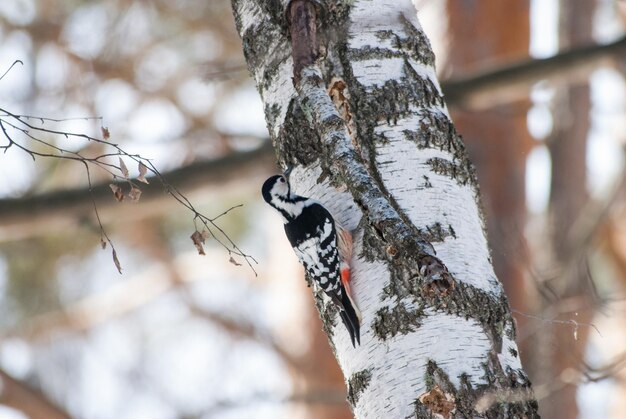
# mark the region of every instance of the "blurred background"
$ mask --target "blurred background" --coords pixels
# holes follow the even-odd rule
[[[37,128],[82,133],[102,139],[105,126],[112,142],[147,159],[207,217],[215,217],[242,203],[214,222],[253,260],[232,255],[214,239],[208,237],[201,257],[189,237],[195,231],[194,214],[166,195],[158,182],[143,186],[141,199],[117,202],[108,186],[112,174],[95,168],[90,171],[93,194],[81,162],[32,156],[14,145],[0,153],[0,418],[350,418],[343,379],[331,354],[299,266],[283,234],[280,220],[260,201],[259,186],[276,168],[265,126],[262,105],[246,69],[228,0],[1,0],[0,5],[0,75],[21,59],[0,81],[0,120],[15,123],[10,114],[46,117],[54,120],[24,119]],[[518,327],[518,344],[545,418],[621,418],[626,410],[626,188],[624,177],[626,134],[626,50],[625,46],[626,2],[619,0],[414,0],[436,53],[438,70],[455,121],[478,168],[495,268],[505,286]],[[45,155],[59,152],[41,142],[93,157],[111,152],[105,144],[29,129],[26,133],[6,125],[15,143]],[[93,201],[108,236],[114,244],[124,274],[118,274],[109,246],[103,250]],[[517,78],[502,85],[494,83],[501,68],[513,66]],[[552,57],[555,67],[521,66],[517,63]],[[564,50],[583,51],[576,62],[562,58]],[[131,176],[138,175],[136,163],[126,159]],[[459,94],[469,86],[478,94]]]

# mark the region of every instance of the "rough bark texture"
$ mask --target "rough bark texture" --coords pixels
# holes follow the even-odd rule
[[[295,165],[291,178],[297,193],[318,198],[355,237],[355,257],[352,264],[354,297],[363,315],[361,346],[354,349],[332,306],[321,295],[315,297],[327,335],[348,384],[348,399],[357,418],[455,416],[464,417],[534,417],[537,407],[517,354],[514,326],[501,285],[494,274],[487,245],[474,170],[449,117],[434,71],[434,55],[419,25],[412,2],[392,0],[318,1],[305,29],[292,28],[294,7],[308,7],[305,1],[295,0],[289,10],[287,1],[233,0],[235,19],[242,38],[246,58],[264,102],[268,127],[281,163]],[[314,60],[303,61],[298,52],[315,38],[318,45]],[[297,74],[293,75],[292,43],[296,59]]]
[[[478,111],[452,108],[456,126],[463,135],[470,157],[476,166],[486,213],[488,235],[492,250],[495,272],[502,282],[512,307],[523,312],[529,312],[527,302],[528,295],[525,283],[525,274],[529,261],[524,235],[526,216],[525,189],[525,174],[526,158],[534,143],[526,127],[529,104],[527,88],[525,98],[506,104]],[[483,0],[472,4],[472,11],[468,12],[468,3],[460,0],[447,0],[448,24],[450,40],[447,66],[452,78],[462,78],[486,66],[500,67],[505,63],[527,60],[530,34],[529,15],[529,1],[503,2],[499,0]],[[529,341],[520,343],[521,354],[526,366],[529,358],[524,358],[535,345]],[[519,329],[525,334],[527,318],[520,315],[517,319]]]

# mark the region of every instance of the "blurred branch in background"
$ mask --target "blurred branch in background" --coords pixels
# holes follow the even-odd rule
[[[0,84],[1,106],[16,115],[47,115],[46,129],[74,115],[103,115],[120,146],[130,153],[153,157],[167,182],[211,212],[245,202],[245,207],[223,218],[225,225],[261,260],[260,280],[254,281],[221,257],[213,242],[207,244],[207,258],[191,258],[187,220],[154,177],[148,177],[138,203],[116,202],[104,173],[95,174],[91,193],[80,165],[38,159],[35,166],[27,155],[0,152],[0,367],[11,375],[0,372],[0,402],[36,418],[162,417],[349,418],[343,381],[311,305],[309,289],[289,289],[302,273],[286,268],[286,248],[268,229],[282,230],[279,222],[273,225],[255,203],[261,181],[276,170],[274,153],[267,136],[262,107],[248,77],[228,0],[198,2],[113,0],[75,1],[1,0],[0,23],[2,69],[18,58],[24,65],[7,73]],[[533,224],[546,213],[527,215],[523,176],[536,169],[527,165],[527,152],[541,143],[527,134],[525,103],[536,86],[582,86],[599,69],[626,68],[626,37],[581,40],[546,59],[528,59],[527,2],[480,2],[470,16],[464,8],[449,16],[437,0],[423,0],[420,5],[439,8],[440,15],[419,16],[425,24],[439,25],[457,54],[474,55],[472,65],[459,64],[443,87],[448,107],[469,123],[459,131],[466,137],[493,140],[477,144],[474,162],[492,162],[495,172],[480,182],[487,206],[497,185],[524,221],[516,225],[502,214],[489,227],[490,236],[501,227],[502,242],[490,237],[494,258],[520,265],[519,274],[502,277],[516,281],[509,298],[523,315],[517,315],[523,358],[538,345],[538,331],[565,336],[567,344],[557,343],[554,351],[568,358],[584,323],[596,325],[602,334],[599,346],[594,331],[573,365],[543,384],[533,376],[537,396],[545,398],[581,383],[601,381],[612,388],[624,386],[623,308],[626,285],[625,177],[608,193],[591,195],[563,235],[562,269],[547,269],[536,261],[542,254],[524,239],[550,246],[545,222],[537,229]],[[92,210],[95,201],[103,225],[113,230],[127,255],[125,277],[113,277],[98,256],[98,225]],[[576,269],[593,288],[589,300],[576,295],[556,301],[553,283],[566,281]],[[551,302],[542,313],[525,306],[537,300],[522,291],[531,284]],[[101,144],[66,146],[70,152],[103,154]],[[78,120],[72,128],[94,137],[93,122]],[[583,320],[575,314],[583,306],[595,311],[595,318]],[[65,407],[69,415],[46,401],[46,397]],[[620,113],[615,105],[594,112]],[[40,139],[59,146],[47,133]],[[609,417],[605,410],[590,417]]]
[[[91,171],[94,167],[103,171],[117,183],[108,185],[117,201],[122,202],[125,198],[137,203],[143,194],[143,187],[140,183],[149,185],[150,181],[145,176],[149,172],[154,183],[158,183],[168,196],[172,198],[192,213],[194,226],[198,232],[197,220],[201,224],[203,231],[226,249],[229,255],[235,254],[243,258],[248,266],[254,271],[253,263],[258,263],[252,256],[243,252],[216,222],[220,218],[231,210],[228,210],[214,217],[208,217],[197,210],[191,202],[182,192],[160,173],[152,161],[137,154],[130,154],[118,144],[109,141],[109,129],[101,127],[102,139],[85,134],[60,129],[43,127],[44,123],[67,122],[63,120],[15,114],[0,107],[0,129],[8,143],[0,147],[5,153],[12,148],[17,148],[31,157],[35,161],[37,157],[65,160],[81,163],[84,167],[88,185],[86,196],[89,197],[101,234],[101,242],[104,250],[107,242],[111,247],[114,262],[119,272],[122,270],[113,243],[107,234],[102,222],[94,194]],[[76,140],[85,140],[103,147],[105,151],[96,153],[91,157],[57,145],[51,140],[44,139],[41,135],[49,135],[56,139],[61,138]],[[133,161],[138,165],[138,176],[132,178],[123,158]],[[35,150],[34,145],[44,146],[45,152]],[[30,147],[24,144],[25,138],[33,143]],[[50,214],[44,208],[45,218]],[[110,162],[113,158],[118,158],[118,162]],[[39,121],[41,125],[36,125],[32,120]],[[26,137],[17,139],[16,135]],[[214,163],[213,168],[221,166]],[[100,187],[100,193],[105,188]],[[51,200],[59,202],[58,198]],[[187,170],[187,174],[194,170]],[[12,128],[14,132],[8,133]]]
[[[216,414],[236,408],[251,406],[262,404],[303,404],[311,407],[315,405],[330,406],[334,405],[341,406],[346,404],[347,392],[333,389],[321,390],[313,390],[301,393],[295,393],[285,397],[281,397],[270,394],[256,394],[243,399],[238,399],[218,400],[213,405],[202,412],[207,417],[211,417]]]
[[[529,60],[507,65],[500,68],[484,70],[477,74],[464,75],[442,83],[446,101],[450,106],[474,109],[482,109],[514,102],[528,97],[530,90],[534,84],[540,81],[548,81],[557,85],[564,84],[584,84],[592,71],[603,66],[615,66],[626,60],[626,37],[608,44],[597,44],[572,47],[568,50],[561,52],[550,58]]]
[[[13,378],[5,372],[0,369],[0,403],[7,406],[22,412],[30,419],[71,419],[70,415],[51,402],[41,393],[32,389],[30,386]]]
[[[105,224],[117,219],[131,221],[163,214],[171,210],[176,204],[168,204],[169,198],[161,185],[152,177],[145,177],[149,184],[142,186],[141,200],[131,209],[121,205],[113,199],[108,181],[95,184],[91,187],[68,190],[53,191],[19,198],[0,199],[0,240],[13,240],[47,233],[86,223],[93,211],[93,204],[97,206],[101,219]],[[251,151],[233,152],[217,159],[195,163],[160,174],[170,184],[175,186],[181,193],[191,195],[200,190],[210,190],[216,193],[232,188],[240,187],[250,179],[263,178],[274,171],[275,159],[270,141],[263,141],[261,146]]]

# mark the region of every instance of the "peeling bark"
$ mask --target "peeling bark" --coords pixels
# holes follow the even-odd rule
[[[302,1],[233,0],[233,10],[248,64],[264,102],[268,127],[281,164],[295,166],[290,178],[297,193],[320,200],[343,226],[353,231],[355,248],[352,288],[363,317],[361,346],[353,348],[332,304],[319,294],[315,299],[330,342],[348,384],[351,408],[357,418],[422,417],[444,414],[465,417],[535,417],[537,407],[517,354],[514,325],[503,290],[493,271],[485,234],[475,173],[463,145],[452,124],[435,74],[433,52],[417,21],[412,3],[407,0]],[[510,394],[521,391],[526,397],[498,398],[479,409],[477,403],[487,394]]]

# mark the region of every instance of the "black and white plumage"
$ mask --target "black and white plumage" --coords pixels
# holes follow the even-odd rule
[[[266,180],[262,188],[263,199],[283,216],[285,232],[297,256],[315,285],[327,294],[339,310],[340,316],[349,333],[353,346],[360,341],[360,314],[350,295],[349,276],[349,265],[351,253],[351,237],[349,233],[338,226],[329,211],[317,201],[294,194],[291,190],[287,175],[275,175]]]

